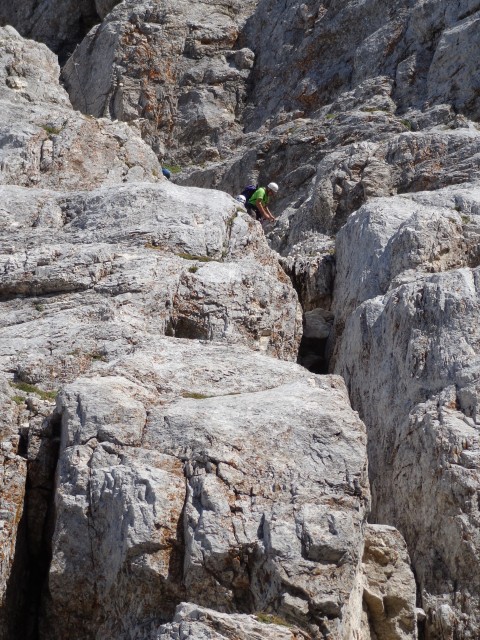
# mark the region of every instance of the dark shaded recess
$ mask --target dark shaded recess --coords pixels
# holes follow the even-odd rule
[[[51,417],[46,419],[41,443],[37,457],[28,461],[27,481],[23,513],[19,526],[12,569],[6,592],[5,609],[6,621],[3,640],[39,640],[39,625],[40,609],[47,585],[47,580],[52,554],[51,542],[54,529],[54,480],[59,451],[61,421],[60,416],[54,413]],[[21,451],[26,452],[26,436],[21,438]]]
[[[179,316],[176,318],[171,320],[168,324],[165,333],[166,336],[187,339],[209,340],[209,333],[208,326],[200,323],[194,318],[183,316]]]
[[[329,362],[326,354],[327,350],[327,339],[309,338],[302,337],[297,358],[297,363],[304,367],[313,373],[318,374],[327,374],[328,372]]]
[[[51,15],[46,16],[51,24],[45,28],[46,32],[42,33],[39,28],[36,14],[37,6],[30,7],[30,16],[21,5],[20,0],[0,1],[0,27],[12,25],[23,37],[32,39],[47,45],[52,51],[58,55],[60,67],[64,65],[77,46],[84,38],[94,25],[101,24],[101,19],[96,10],[94,0],[78,8],[78,19],[70,24],[68,36],[62,41],[58,42],[57,35],[61,28],[60,22],[66,15],[60,16],[55,15],[55,6],[50,10]]]
[[[77,24],[77,30],[70,38],[59,46],[57,50],[53,49],[58,56],[60,67],[61,65],[62,68],[74,51],[76,47],[84,38],[91,29],[96,25],[101,23],[101,19],[96,12],[92,10],[92,13],[85,15],[82,14]]]

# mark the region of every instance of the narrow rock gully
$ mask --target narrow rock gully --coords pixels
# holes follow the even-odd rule
[[[54,492],[55,472],[58,460],[61,423],[57,412],[36,414],[34,410],[30,415],[29,426],[21,434],[19,453],[27,459],[27,478],[22,519],[19,525],[12,570],[7,587],[5,613],[6,620],[5,629],[6,633],[5,640],[38,640],[40,633],[39,625],[40,611],[52,555],[51,547],[54,525]]]
[[[329,367],[330,339],[334,316],[331,310],[335,270],[335,261],[333,255],[328,254],[312,260],[294,260],[280,257],[280,261],[296,292],[303,310],[303,334],[298,354],[297,363],[316,374],[327,374]]]
[[[330,362],[334,349],[334,316],[331,310],[333,305],[335,272],[335,259],[333,255],[325,255],[311,262],[307,260],[293,261],[280,257],[280,261],[296,292],[303,310],[303,334],[298,353],[297,363],[315,374],[324,375],[330,373]],[[426,640],[426,619],[420,616],[417,619],[417,640]],[[419,581],[415,569],[411,567],[416,586],[417,606],[421,612],[423,606]],[[350,386],[346,385],[353,410],[358,410],[352,397]],[[376,525],[377,520],[371,512],[368,520],[369,524]],[[368,435],[369,430],[367,421],[365,423]],[[375,624],[370,620],[373,629]],[[365,422],[364,417],[360,416]]]

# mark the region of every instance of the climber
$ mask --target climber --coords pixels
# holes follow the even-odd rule
[[[262,219],[275,222],[275,219],[273,215],[270,211],[267,205],[270,197],[273,197],[278,191],[278,185],[274,182],[270,182],[266,188],[262,187],[257,188],[247,200],[247,212],[253,217],[258,220],[262,220]]]

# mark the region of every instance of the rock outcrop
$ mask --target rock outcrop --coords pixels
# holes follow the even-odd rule
[[[126,125],[88,118],[72,111],[56,80],[58,69],[46,47],[25,41],[10,26],[0,32],[5,44],[0,75],[12,77],[12,59],[20,83],[7,82],[2,92],[4,129],[14,131],[2,147],[2,237],[0,245],[0,370],[5,411],[2,417],[2,611],[0,638],[34,640],[186,637],[217,637],[225,629],[232,636],[371,640],[374,632],[366,612],[371,570],[363,564],[369,506],[365,426],[350,406],[344,382],[337,376],[319,377],[294,363],[302,334],[301,311],[295,290],[266,241],[261,229],[228,194],[174,185],[155,173],[161,168],[152,152]],[[416,638],[413,589],[401,615],[414,623],[403,637]],[[55,150],[53,164],[42,164],[40,151],[48,139]],[[55,133],[39,125],[47,115],[50,123],[61,117],[68,124]],[[31,72],[36,54],[49,73],[39,79]],[[403,575],[404,567],[392,560],[390,574]],[[386,614],[394,629],[398,610]],[[88,143],[94,155],[82,153]]]
[[[337,339],[336,370],[344,375],[353,402],[369,426],[369,458],[373,495],[373,516],[377,521],[394,524],[405,535],[421,590],[423,606],[427,613],[431,637],[474,637],[479,627],[479,586],[471,568],[478,565],[480,551],[478,535],[479,446],[477,404],[477,327],[479,303],[478,282],[479,188],[468,185],[441,191],[379,200],[360,209],[337,235],[338,267],[335,301]],[[359,247],[352,255],[351,246]]]
[[[257,1],[181,2],[177,0],[161,3],[127,0],[114,9],[103,22],[92,30],[65,65],[62,76],[74,105],[85,113],[98,117],[107,116],[128,122],[139,121],[143,136],[160,156],[176,163],[189,162],[193,156],[199,164],[226,156],[234,148],[235,142],[243,133],[238,117],[243,109],[247,90],[247,81],[254,62],[254,55],[250,49],[237,47],[241,26]]]
[[[56,57],[43,45],[23,40],[11,26],[0,30],[0,101],[2,116],[0,126],[0,184],[11,184],[28,187],[72,189],[90,189],[96,186],[139,180],[155,182],[161,177],[161,168],[155,155],[127,125],[106,120],[96,120],[84,116],[72,109],[67,94],[58,83],[59,69]]]
[[[271,611],[314,632],[315,626],[337,638],[344,637],[354,608],[350,597],[360,565],[366,501],[368,497],[363,426],[350,409],[341,379],[317,379],[286,363],[276,374],[277,362],[234,349],[214,348],[225,364],[212,381],[210,347],[189,344],[170,346],[155,343],[154,351],[162,354],[144,387],[126,377],[130,365],[138,366],[139,356],[123,358],[123,376],[106,374],[79,379],[63,390],[57,403],[62,417],[62,437],[56,505],[57,515],[49,580],[50,602],[46,613],[51,627],[80,638],[149,637],[155,621],[172,619],[176,603],[186,600],[225,611]],[[172,370],[174,363],[188,358],[189,369]],[[251,371],[265,383],[255,382],[245,371]],[[79,563],[88,562],[88,571],[79,571]],[[159,395],[157,388],[170,388]]]
[[[2,414],[0,418],[0,457],[1,463],[0,486],[1,490],[0,495],[0,596],[2,603],[10,602],[10,593],[8,593],[8,585],[13,583],[17,577],[13,569],[16,551],[21,542],[17,538],[23,513],[27,468],[27,464],[21,450],[18,417],[19,412],[17,404],[20,400],[9,386],[3,375],[0,381],[0,395],[2,402]],[[10,622],[0,609],[0,625],[5,633],[9,626]],[[20,561],[19,555],[16,563]]]
[[[476,56],[480,7],[474,0],[408,0],[330,3],[217,0],[187,2],[88,0],[75,4],[45,0],[0,9],[0,19],[60,52],[65,92],[58,83],[59,67],[46,46],[24,41],[11,26],[0,30],[0,190],[2,199],[0,365],[5,412],[1,422],[4,463],[2,590],[5,615],[17,593],[19,615],[2,624],[4,638],[148,638],[316,638],[368,640],[416,638],[418,621],[427,640],[473,640],[480,631],[477,378],[478,324],[480,104]],[[247,183],[274,180],[282,186],[272,208],[281,214],[267,238],[231,197]],[[160,161],[169,164],[175,184],[162,179]],[[416,602],[410,555],[419,590]],[[369,432],[349,405],[346,391]]]

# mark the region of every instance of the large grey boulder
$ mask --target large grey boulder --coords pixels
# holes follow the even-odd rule
[[[77,638],[125,637],[124,626],[141,638],[149,638],[150,620],[168,619],[181,599],[227,611],[256,611],[269,610],[309,628],[310,624],[337,638],[343,638],[352,623],[351,593],[355,589],[363,545],[362,524],[368,499],[363,425],[349,408],[342,380],[315,378],[295,365],[283,365],[278,379],[275,361],[235,350],[223,354],[229,373],[220,370],[214,380],[204,374],[208,347],[188,347],[190,374],[181,368],[182,386],[202,388],[204,395],[184,391],[184,397],[158,394],[151,385],[179,387],[166,350],[147,388],[118,375],[81,379],[64,389],[57,402],[62,416],[62,440],[56,502],[57,518],[49,580],[50,603],[46,611],[53,627],[76,633]],[[264,380],[251,391],[250,370]],[[176,362],[181,356],[177,347],[169,350]],[[79,571],[79,562],[88,562],[88,571]]]
[[[364,586],[363,596],[364,606],[363,611],[368,621],[368,626],[362,621],[367,628],[366,637],[375,637],[389,640],[415,637],[417,625],[421,620],[420,612],[416,608],[414,577],[410,567],[410,559],[404,540],[397,530],[388,525],[367,525],[363,560]]]
[[[156,182],[161,179],[161,168],[155,155],[126,124],[107,121],[96,121],[73,111],[66,93],[59,84],[59,68],[55,55],[43,45],[24,40],[12,27],[0,28],[0,104],[1,108],[0,135],[0,184],[14,184],[29,187],[42,187],[68,189],[89,189],[102,184],[115,184],[137,180]]]
[[[397,526],[406,538],[420,588],[423,606],[427,614],[427,627],[433,638],[451,638],[453,633],[472,638],[478,633],[480,590],[477,579],[479,558],[478,517],[475,496],[479,488],[479,472],[477,331],[479,307],[478,274],[479,194],[477,186],[468,185],[432,192],[378,201],[357,211],[338,236],[339,255],[335,310],[338,317],[335,371],[344,375],[353,404],[368,425],[370,474],[373,496],[373,518]]]
[[[62,340],[56,321],[49,320],[58,311],[51,294],[63,295],[73,303],[62,312],[63,321],[83,325],[93,312],[118,324],[126,321],[142,330],[179,337],[243,343],[285,359],[295,359],[301,334],[301,312],[296,295],[275,256],[266,245],[260,226],[238,210],[235,201],[224,193],[179,187],[163,180],[157,185],[139,184],[117,188],[106,188],[88,193],[71,193],[68,197],[54,192],[28,190],[17,187],[3,187],[4,209],[3,251],[0,260],[5,274],[0,285],[2,295],[11,299],[11,312],[17,311],[17,321],[8,321],[5,332],[12,333],[15,324],[36,316],[32,335],[37,336],[38,325],[56,343]],[[7,339],[6,348],[13,354],[20,344],[9,345]],[[85,304],[75,305],[80,295]]]
[[[242,130],[238,120],[246,94],[246,82],[254,61],[253,52],[247,49],[238,50],[237,41],[241,25],[257,0],[242,2],[235,0],[226,6],[224,2],[168,2],[164,4],[127,0],[114,9],[101,24],[91,31],[65,65],[62,76],[73,104],[85,113],[98,117],[105,116],[129,122],[140,119],[143,136],[160,156],[183,163],[194,155],[198,163],[214,160],[231,150],[233,140],[241,135]]]
[[[263,614],[256,617],[239,614],[229,615],[195,605],[184,603],[177,607],[174,619],[171,623],[161,626],[155,634],[151,636],[152,640],[177,640],[181,637],[199,640],[223,640],[226,636],[232,640],[294,640],[300,638],[308,638],[307,634],[297,627],[287,624],[280,618]]]

